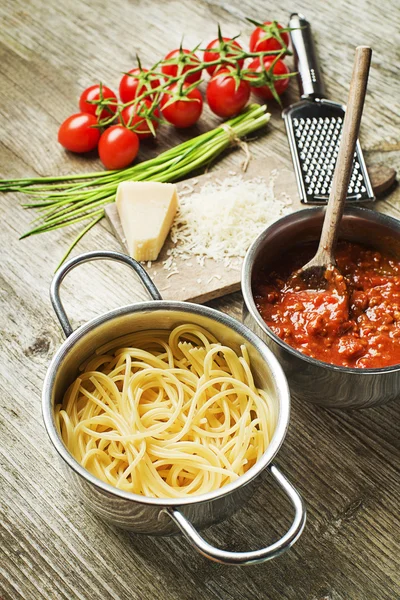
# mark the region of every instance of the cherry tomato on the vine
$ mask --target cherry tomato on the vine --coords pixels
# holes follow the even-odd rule
[[[100,158],[106,168],[110,170],[121,169],[130,165],[137,155],[139,148],[139,140],[137,135],[132,131],[120,125],[114,125],[104,131],[100,138],[98,147]]]
[[[79,107],[81,112],[91,114],[97,116],[98,105],[87,102],[101,99],[100,98],[100,85],[94,85],[82,91],[79,101]],[[111,89],[103,85],[101,87],[101,96],[105,99],[113,100],[113,103],[109,104],[103,108],[98,118],[99,120],[111,117],[116,112],[117,98],[116,94]]]
[[[177,128],[185,128],[194,125],[200,117],[202,111],[203,103],[202,95],[198,89],[194,88],[185,95],[185,99],[178,99],[168,104],[171,99],[171,95],[167,93],[162,97],[161,104],[161,110],[163,117]],[[177,92],[177,85],[173,85],[168,88],[171,92]],[[188,83],[183,85],[183,90],[188,87]]]
[[[289,35],[286,31],[282,33],[278,30],[282,30],[284,28],[278,23],[266,21],[263,24],[264,28],[260,26],[255,29],[251,34],[249,46],[251,52],[263,52],[268,51],[281,50],[284,46],[288,47],[289,43]],[[275,37],[278,31],[284,43],[284,45]]]
[[[152,105],[152,101],[147,98],[143,98],[137,105],[133,104],[122,110],[121,117],[122,121],[125,126],[133,130],[138,136],[140,140],[154,136],[145,117],[144,113],[150,109]],[[149,117],[155,131],[159,125],[157,119]],[[159,110],[156,108],[154,112],[154,117],[159,118],[160,114]]]
[[[94,115],[86,113],[77,113],[67,118],[61,125],[58,132],[58,140],[61,145],[68,150],[73,152],[80,153],[88,152],[96,148],[100,137],[100,133],[99,128],[93,126],[97,125],[97,119]]]
[[[200,60],[196,54],[190,50],[186,49],[178,50],[180,49],[175,49],[167,54],[163,60],[171,60],[178,61],[170,64],[162,64],[161,72],[172,77],[176,77],[178,75],[183,74],[196,67],[200,64]],[[200,70],[186,77],[185,83],[193,83],[201,79],[201,70]],[[179,59],[183,62],[183,66],[180,70],[178,63]]]
[[[252,91],[261,98],[267,99],[271,99],[274,97],[270,87],[267,85],[257,87],[252,85]],[[281,96],[287,88],[289,84],[289,77],[272,81],[271,83],[274,87],[278,96]],[[285,63],[280,59],[278,59],[275,64],[272,70],[272,75],[284,75],[289,74],[289,70]],[[263,69],[259,58],[257,58],[252,61],[248,67],[248,70],[259,74]],[[266,70],[268,71],[276,58],[273,56],[265,56],[263,61]]]
[[[211,110],[217,115],[223,118],[229,118],[239,113],[247,103],[249,99],[251,90],[250,85],[247,81],[236,79],[234,73],[225,68],[219,71],[212,77],[208,83],[206,94],[208,103]]]
[[[148,80],[147,87],[144,81],[139,79],[141,73],[144,74],[148,72],[148,69],[134,68],[122,77],[119,86],[119,94],[122,102],[125,103],[132,101],[136,97],[142,94],[151,87],[153,89],[157,88],[160,84],[159,80],[155,79]]]
[[[208,44],[204,53],[204,62],[212,62],[220,58],[220,53],[216,52],[206,51],[219,47],[220,43],[219,38],[213,40]],[[235,40],[230,39],[232,38],[222,37],[223,41],[231,46],[233,46],[239,50],[242,50],[242,46]],[[210,75],[213,75],[215,71],[220,69],[222,65],[213,65],[205,68]],[[226,56],[229,58],[235,56],[235,52],[227,52]],[[244,63],[244,59],[240,59],[242,60],[237,61],[241,69]]]

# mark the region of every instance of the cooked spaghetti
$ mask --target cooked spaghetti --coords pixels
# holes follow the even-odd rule
[[[275,405],[266,391],[255,388],[247,348],[241,345],[241,356],[220,342],[206,330],[196,325],[183,324],[170,331],[150,330],[121,337],[101,347],[81,368],[81,373],[69,387],[61,404],[56,405],[55,415],[58,429],[67,448],[78,462],[99,479],[120,489],[149,497],[176,498],[207,493],[234,481],[256,463],[268,446],[275,428],[277,416]]]

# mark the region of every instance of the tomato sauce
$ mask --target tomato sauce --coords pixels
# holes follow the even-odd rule
[[[330,283],[325,290],[308,290],[305,284],[299,286],[299,278],[291,279],[291,275],[315,255],[317,244],[305,243],[289,251],[272,271],[260,271],[253,280],[253,293],[256,305],[263,319],[273,332],[289,345],[307,355],[322,361],[336,365],[355,368],[380,368],[400,363],[400,261],[380,252],[355,243],[343,241],[337,244],[336,257],[338,269],[345,279]]]

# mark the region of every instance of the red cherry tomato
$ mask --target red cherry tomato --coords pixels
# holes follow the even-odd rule
[[[152,100],[145,98],[140,101],[138,105],[131,105],[122,110],[121,116],[122,122],[126,127],[134,130],[134,131],[138,136],[140,140],[154,136],[145,117],[142,113],[147,110],[152,106]],[[160,125],[156,119],[150,119],[155,130]],[[155,117],[159,118],[160,114],[158,108],[154,112]]]
[[[119,87],[119,92],[120,98],[123,103],[129,102],[146,91],[146,86],[143,80],[139,79],[140,73],[144,74],[149,71],[146,69],[134,68],[122,77]],[[155,89],[160,85],[159,80],[151,79],[148,83],[148,87]]]
[[[220,44],[219,39],[214,39],[208,44],[204,53],[204,62],[211,62],[216,60],[220,57],[220,53],[216,52],[206,52],[211,49],[219,47]],[[223,41],[227,43],[231,46],[235,46],[238,50],[242,50],[242,46],[235,40],[230,39],[232,38],[222,37]],[[207,72],[212,76],[215,72],[215,71],[220,69],[222,65],[220,66],[214,65],[212,66],[206,67]],[[227,52],[226,57],[234,57],[236,53],[232,52]],[[244,63],[244,59],[240,59],[242,60],[237,61],[241,69]]]
[[[242,110],[249,100],[251,90],[250,85],[247,81],[240,80],[238,84],[233,74],[227,69],[223,69],[215,74],[210,80],[208,84],[206,94],[208,103],[210,108],[214,113],[223,118],[228,118],[234,116]]]
[[[79,102],[79,107],[81,112],[91,114],[97,116],[96,113],[98,106],[87,101],[100,100],[100,85],[93,85],[82,92]],[[115,105],[111,104],[104,107],[97,119],[104,119],[113,115],[116,111],[117,97],[113,91],[106,86],[102,86],[102,97],[105,99],[114,99]]]
[[[165,65],[163,64],[161,68],[162,73],[175,78],[178,74],[178,60],[183,60],[184,64],[183,69],[179,72],[183,74],[199,65],[200,61],[197,55],[190,50],[186,49],[182,49],[182,53],[179,49],[177,49],[170,52],[165,56],[164,60],[174,59],[176,63]],[[199,71],[190,75],[185,79],[185,83],[193,83],[201,79],[201,71]]]
[[[163,117],[177,128],[186,128],[195,124],[198,120],[201,114],[203,105],[203,100],[200,92],[196,87],[185,96],[189,99],[187,100],[180,100],[178,99],[169,104],[168,103],[171,98],[170,94],[164,94],[164,95],[161,101],[161,110]],[[173,85],[169,89],[174,92],[177,88],[177,86]],[[189,86],[185,83],[183,86],[183,90]]]
[[[270,87],[267,85],[258,87],[252,86],[252,91],[261,98],[267,99],[271,99],[274,97]],[[286,90],[289,84],[289,77],[273,81],[273,84],[279,97]],[[273,75],[284,75],[289,73],[289,69],[282,60],[278,59],[273,68]],[[252,61],[248,67],[249,71],[253,71],[258,74],[262,71],[262,67],[259,58],[257,58]],[[267,71],[275,59],[275,56],[266,56],[263,62]]]
[[[61,125],[58,132],[58,140],[61,145],[68,150],[73,152],[80,153],[91,151],[97,146],[100,136],[99,128],[95,127],[98,124],[97,119],[94,115],[85,113],[76,113],[65,120]]]
[[[137,135],[132,131],[120,125],[115,125],[105,130],[101,136],[98,147],[100,158],[106,168],[110,170],[121,169],[130,165],[137,155],[139,148],[139,140]]]
[[[284,46],[280,41],[273,36],[273,33],[284,28],[278,23],[268,21],[264,22],[265,29],[258,27],[252,32],[249,45],[251,52],[260,52],[278,50],[282,49]],[[289,44],[289,35],[286,31],[280,34],[286,48]]]

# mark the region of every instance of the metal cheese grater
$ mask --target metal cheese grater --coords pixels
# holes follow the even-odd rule
[[[295,28],[291,33],[291,37],[301,96],[302,100],[283,111],[301,202],[308,204],[324,204],[328,201],[339,145],[345,110],[344,105],[327,100],[324,96],[325,92],[312,37],[310,24],[302,15],[292,14],[289,23],[289,28]],[[375,200],[359,141],[357,142],[352,173],[349,185],[347,200],[353,202]]]

